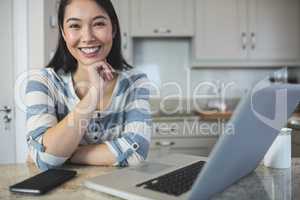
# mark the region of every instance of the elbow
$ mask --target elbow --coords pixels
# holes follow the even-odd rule
[[[39,156],[36,160],[36,166],[37,166],[39,170],[43,171],[47,171],[46,170],[55,168],[59,167],[64,163],[60,164],[50,164],[48,161],[42,160]]]
[[[38,169],[42,170],[40,171],[45,171],[49,169],[56,168],[64,164],[65,162],[68,158],[66,157],[61,157],[50,154],[45,151],[45,148],[43,144],[42,143],[42,137],[37,138],[33,139],[32,137],[28,137],[27,139],[27,143],[28,145],[31,158],[34,162]]]
[[[49,169],[57,168],[63,165],[67,159],[67,158],[58,157],[47,153],[46,152],[36,151],[31,151],[30,155],[36,166],[40,171],[45,171]]]
[[[150,140],[147,139],[137,134],[127,134],[120,138],[112,141],[108,143],[112,148],[115,153],[117,161],[117,165],[121,167],[134,166],[139,164],[146,160],[147,158],[150,146]]]

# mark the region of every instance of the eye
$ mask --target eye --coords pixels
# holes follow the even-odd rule
[[[79,29],[80,27],[80,25],[78,24],[71,24],[70,23],[69,28],[74,29]]]
[[[104,22],[96,22],[95,21],[94,26],[101,27],[105,26],[107,24]]]

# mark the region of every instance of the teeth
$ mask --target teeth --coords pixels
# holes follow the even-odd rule
[[[93,47],[95,48],[80,48],[80,50],[87,54],[98,52],[97,51],[101,48],[97,47]]]

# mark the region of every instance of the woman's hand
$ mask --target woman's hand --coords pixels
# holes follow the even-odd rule
[[[103,95],[106,91],[107,87],[107,83],[112,80],[113,80],[114,76],[113,74],[115,71],[108,62],[104,61],[100,61],[93,64],[89,67],[88,68],[88,72],[90,84],[90,88],[94,89],[100,93],[101,92],[103,93],[97,95]]]

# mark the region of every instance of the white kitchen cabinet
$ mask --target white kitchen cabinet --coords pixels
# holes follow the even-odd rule
[[[132,64],[132,39],[130,31],[129,15],[129,0],[112,0],[112,2],[113,4],[119,19],[120,26],[122,47],[122,52],[125,59],[125,60],[131,64]]]
[[[162,156],[169,153],[183,153],[202,156],[207,156],[210,152],[215,144],[221,132],[222,131],[215,127],[223,127],[213,123],[217,123],[219,122],[200,121],[200,118],[195,117],[178,119],[174,120],[170,117],[164,119],[153,122],[152,137],[150,148],[151,156]]]
[[[189,154],[193,155],[204,156],[208,156],[211,151],[217,140],[217,138],[211,138],[213,137],[208,138],[202,137],[204,138],[197,137],[199,138],[189,138],[183,137],[185,138],[153,138],[151,142],[150,148],[150,152],[156,156],[164,156],[164,154],[175,153]]]
[[[249,0],[249,29],[248,35],[249,39],[249,59],[262,60],[268,59],[273,60],[294,60],[299,59],[300,55],[300,0]]]
[[[243,59],[247,57],[246,40],[247,27],[246,20],[246,0],[196,0],[196,34],[194,42],[195,42],[195,55],[197,59],[202,60],[231,59]]]
[[[237,65],[241,64],[250,65],[254,62],[256,66],[265,65],[274,65],[280,63],[296,63],[300,58],[300,1],[296,0],[196,0],[196,31],[194,41],[194,47],[195,65],[203,66],[231,65],[235,62]]]
[[[130,4],[131,14],[131,26],[132,36],[139,37],[177,37],[194,36],[194,0],[131,0]]]

